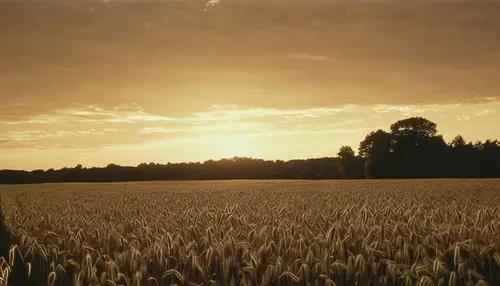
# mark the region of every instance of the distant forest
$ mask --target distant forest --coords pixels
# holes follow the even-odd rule
[[[70,168],[28,171],[0,170],[0,183],[12,184],[66,182],[111,182],[134,181],[175,180],[212,180],[235,179],[389,179],[416,178],[500,178],[500,142],[488,140],[484,142],[466,143],[463,137],[458,135],[448,144],[438,132],[436,124],[422,117],[412,117],[392,123],[389,131],[379,130],[369,133],[360,144],[357,156],[351,146],[342,146],[335,157],[301,160],[277,161],[238,157],[213,161],[168,164],[144,163],[134,167],[111,164],[103,168],[85,168],[80,165]]]

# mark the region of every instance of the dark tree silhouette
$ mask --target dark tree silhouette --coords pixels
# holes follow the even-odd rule
[[[390,126],[393,143],[394,150],[397,152],[404,152],[408,149],[416,150],[413,147],[417,146],[424,140],[431,138],[437,134],[437,128],[436,124],[424,118],[420,117],[413,117],[402,120],[396,122]]]
[[[434,163],[440,163],[439,159],[432,156],[432,154],[440,155],[438,146],[442,143],[447,144],[440,138],[436,138],[437,130],[437,125],[433,122],[421,117],[413,117],[398,121],[391,125],[392,142],[394,153],[392,157],[393,176],[397,178],[410,178],[433,177],[440,176],[433,169],[435,168]],[[441,169],[439,166],[437,169]]]
[[[0,170],[0,183],[12,184],[62,182],[108,182],[131,181],[174,180],[213,180],[236,179],[339,179],[344,178],[336,166],[337,158],[324,158],[286,161],[278,160],[274,161],[250,158],[235,157],[215,161],[211,160],[203,162],[175,163],[177,164],[142,163],[135,167],[121,166],[114,164],[110,164],[103,168],[86,168],[80,165],[73,168],[63,168],[58,170],[50,169],[46,171],[40,170],[30,171]]]
[[[360,144],[359,149],[359,155],[366,159],[364,171],[367,178],[387,178],[392,176],[393,157],[391,153],[393,152],[393,135],[380,129],[370,133],[365,138]]]
[[[382,155],[386,155],[390,153],[392,149],[392,141],[393,139],[391,134],[379,129],[379,130],[372,132],[366,136],[364,140],[360,144],[359,151],[359,155],[364,158],[371,158]]]
[[[317,174],[314,170],[307,168],[303,170],[302,170],[299,174],[300,179],[304,179],[309,180],[315,179],[317,178]]]
[[[5,223],[5,219],[4,214],[2,208],[2,203],[0,199],[0,257],[5,257],[3,258],[8,259],[8,255],[10,247],[12,243],[12,239],[9,231]]]
[[[462,136],[457,135],[448,145],[437,132],[437,124],[421,117],[413,117],[398,121],[390,126],[391,133],[380,130],[369,133],[359,145],[359,155],[366,158],[365,173],[368,178],[426,178],[449,177],[500,177],[500,148],[498,142],[489,140],[480,142],[466,144]]]
[[[355,153],[351,146],[342,146],[337,154],[340,160],[349,160],[355,158]]]
[[[437,133],[437,125],[433,122],[421,117],[412,117],[402,120],[398,121],[391,125],[390,129],[392,133],[396,140],[399,138],[403,138],[417,142],[421,140],[435,136]]]
[[[337,165],[340,172],[344,178],[349,179],[359,178],[364,177],[364,173],[363,166],[364,159],[355,156],[354,150],[349,146],[342,146],[337,154],[338,156]]]
[[[464,139],[461,135],[458,135],[451,141],[450,146],[456,148],[456,147],[465,146],[466,144],[465,140]]]

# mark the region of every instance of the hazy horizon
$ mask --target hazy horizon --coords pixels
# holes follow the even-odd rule
[[[500,1],[223,1],[27,1],[0,1],[0,103],[0,169],[44,169],[77,166],[104,166],[108,164],[137,165],[143,162],[183,162],[241,156],[274,160],[333,157],[342,145],[349,145],[356,149],[367,133],[380,128],[387,130],[392,122],[411,116],[421,116],[437,123],[439,132],[448,142],[459,133],[468,141],[500,138]]]

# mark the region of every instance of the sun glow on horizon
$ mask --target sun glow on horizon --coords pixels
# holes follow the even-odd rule
[[[223,138],[219,141],[215,142],[212,150],[208,155],[216,159],[228,158],[239,157],[252,157],[255,147],[250,138],[246,138],[242,136],[228,135]]]

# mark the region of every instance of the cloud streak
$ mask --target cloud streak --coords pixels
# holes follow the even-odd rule
[[[60,131],[51,132],[43,130],[16,131],[12,131],[0,134],[0,140],[4,140],[10,142],[37,141],[38,140],[54,138],[70,137],[77,136],[103,135],[114,134],[121,132],[125,132],[126,130],[114,128],[106,128],[101,130],[93,129],[76,131],[58,130]]]
[[[234,105],[224,106],[215,105],[208,111],[194,112],[185,117],[171,117],[149,113],[137,105],[133,104],[131,105],[123,105],[117,106],[111,109],[105,109],[98,106],[90,106],[56,110],[49,114],[44,114],[29,118],[21,118],[18,120],[9,120],[0,122],[0,124],[14,125],[37,124],[72,123],[128,123],[151,122],[182,122],[203,123],[224,120],[238,120],[250,118],[280,117],[313,118],[325,115],[332,115],[352,108],[352,106],[348,106],[340,108],[322,108],[294,109],[261,108],[241,109]]]
[[[151,114],[146,112],[141,108],[134,104],[130,105],[126,104],[117,106],[112,109],[104,109],[98,106],[91,106],[77,107],[66,109],[61,109],[53,111],[51,114],[43,114],[29,118],[21,118],[17,120],[9,120],[0,122],[0,124],[16,125],[35,124],[73,123],[126,123],[149,122],[164,121],[173,122],[177,119],[168,117]]]

